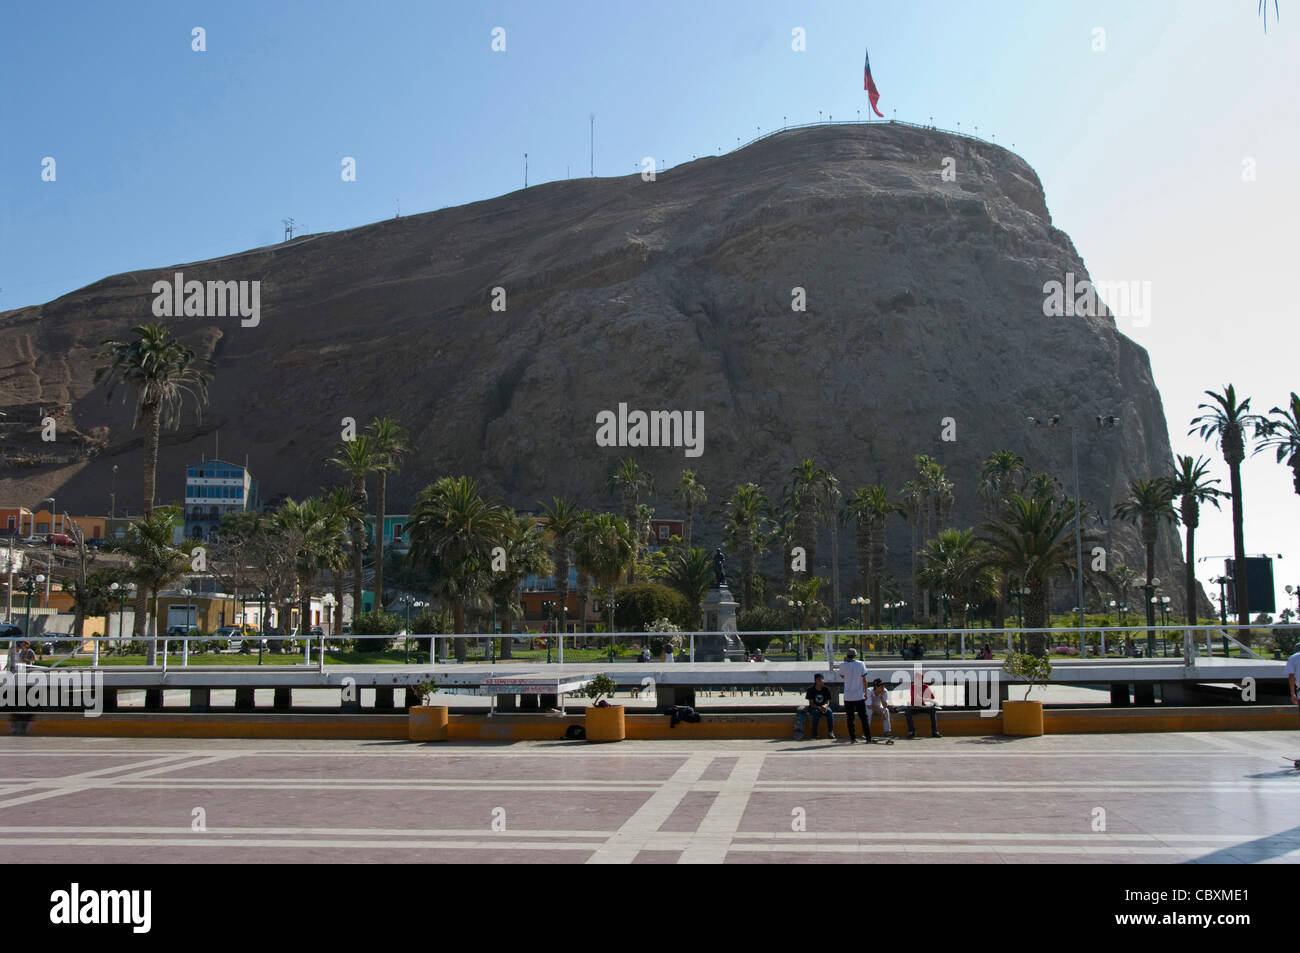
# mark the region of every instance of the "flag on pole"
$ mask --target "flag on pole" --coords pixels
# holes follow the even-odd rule
[[[872,77],[869,59],[869,55],[867,55],[864,68],[864,88],[868,93],[870,105],[877,116],[884,117],[877,107],[877,105],[880,95]]]

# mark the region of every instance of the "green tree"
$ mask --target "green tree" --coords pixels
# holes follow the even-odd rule
[[[505,570],[493,572],[490,593],[497,610],[505,616],[504,632],[512,631],[511,623],[524,618],[524,611],[520,598],[522,583],[529,575],[546,576],[555,571],[555,566],[549,554],[545,528],[532,516],[507,511],[502,514],[499,544],[505,551]],[[511,658],[512,638],[507,634],[501,641],[501,658]]]
[[[694,547],[690,549],[675,549],[669,553],[663,581],[683,597],[688,607],[688,617],[685,624],[692,628],[698,628],[703,624],[701,618],[701,603],[714,582],[712,561],[708,553],[702,548]]]
[[[1010,450],[1003,449],[993,452],[983,462],[979,479],[979,494],[985,501],[987,510],[990,516],[994,515],[999,509],[1004,498],[1010,493],[1021,492],[1026,482],[1028,474],[1024,458]]]
[[[308,498],[300,503],[292,499],[287,500],[273,515],[271,523],[282,536],[291,554],[296,580],[298,611],[298,637],[305,639],[310,638],[311,620],[311,597],[313,581],[318,572],[329,565],[331,557],[341,546],[344,522],[340,516],[319,498]]]
[[[1187,620],[1190,625],[1198,625],[1195,574],[1195,532],[1199,525],[1199,515],[1200,505],[1207,502],[1219,509],[1219,499],[1227,494],[1215,487],[1220,481],[1208,478],[1209,460],[1204,458],[1194,459],[1189,455],[1180,455],[1175,457],[1175,464],[1172,475],[1167,479],[1170,496],[1179,500],[1179,514],[1185,530],[1185,563],[1184,584]],[[1185,640],[1185,651],[1191,650],[1187,643],[1190,638],[1190,632]]]
[[[634,581],[635,577],[636,560],[643,544],[639,530],[641,523],[639,509],[642,493],[650,494],[654,492],[653,476],[638,465],[635,460],[629,457],[620,461],[610,479],[610,487],[619,490],[621,495],[623,520],[633,535],[636,549],[632,563],[627,570],[629,581]]]
[[[1147,586],[1144,590],[1144,600],[1148,630],[1148,657],[1153,657],[1155,650],[1154,607],[1151,601],[1153,589],[1151,583],[1155,569],[1155,549],[1158,539],[1159,526],[1163,522],[1173,522],[1176,517],[1172,504],[1172,488],[1166,479],[1136,479],[1130,483],[1130,498],[1115,505],[1114,516],[1139,526],[1146,559],[1145,568]]]
[[[374,467],[376,456],[374,446],[369,436],[363,434],[350,441],[342,441],[337,445],[334,456],[328,462],[342,470],[349,479],[349,488],[352,508],[348,523],[351,545],[353,605],[353,615],[360,615],[362,611],[364,582],[363,571],[364,536],[366,527],[365,517],[367,500],[366,479]]]
[[[921,553],[921,582],[941,596],[948,599],[952,614],[959,627],[964,628],[966,623],[965,604],[980,601],[995,595],[997,583],[992,561],[985,551],[985,544],[969,529],[945,529],[927,543]]]
[[[742,609],[755,608],[754,581],[757,560],[762,554],[767,539],[771,508],[766,496],[758,485],[752,482],[738,485],[725,504],[726,518],[724,533],[729,548],[738,554]]]
[[[412,510],[409,532],[411,541],[410,558],[429,567],[439,581],[435,596],[447,601],[452,609],[457,634],[465,634],[466,606],[482,595],[490,584],[491,550],[502,537],[503,513],[499,499],[484,497],[479,483],[469,476],[443,478],[422,490]],[[455,652],[462,662],[466,656],[465,639],[456,639]]]
[[[398,472],[402,456],[410,451],[408,433],[393,418],[375,418],[366,429],[374,450],[373,470],[376,474],[376,508],[374,569],[375,579],[375,606],[382,609],[385,605],[383,582],[383,560],[388,474]]]
[[[158,616],[158,593],[183,578],[191,569],[191,551],[197,542],[185,539],[178,547],[172,543],[173,530],[178,521],[178,514],[173,507],[162,507],[130,524],[124,541],[117,546],[117,552],[127,555],[129,560],[125,576],[147,595],[153,629],[153,633],[147,646],[146,664],[155,665],[159,631]]]
[[[683,506],[685,513],[685,536],[683,542],[684,547],[689,549],[692,545],[694,516],[697,507],[708,501],[706,489],[699,481],[695,472],[690,469],[684,469],[676,489],[673,495],[675,500]]]
[[[207,403],[209,376],[198,370],[198,360],[194,351],[171,337],[167,326],[146,324],[133,327],[134,339],[126,341],[105,340],[96,356],[101,362],[93,372],[94,385],[104,384],[110,402],[119,384],[134,393],[135,403],[132,427],[144,426],[143,513],[147,517],[153,513],[156,493],[156,476],[161,428],[179,429],[187,397],[194,401],[197,416],[201,414],[201,406]],[[142,589],[138,594],[135,609],[134,634],[136,639],[142,638],[145,613],[145,595]]]
[[[645,631],[646,626],[661,618],[666,618],[680,627],[690,627],[698,614],[698,605],[693,612],[687,599],[679,592],[661,582],[648,580],[628,584],[618,589],[614,619],[618,628],[623,631]]]
[[[558,601],[558,632],[567,633],[567,601],[573,541],[583,521],[590,515],[567,498],[553,497],[551,504],[542,504],[542,524],[551,543],[551,555],[554,568]]]
[[[1239,626],[1246,626],[1249,621],[1245,571],[1244,516],[1240,467],[1244,458],[1246,434],[1249,429],[1257,436],[1268,431],[1268,424],[1263,418],[1250,413],[1250,398],[1239,401],[1233,385],[1227,384],[1222,394],[1204,391],[1211,401],[1197,405],[1204,413],[1193,419],[1190,433],[1198,433],[1203,439],[1216,441],[1229,468],[1233,527],[1234,555],[1234,585]]]
[[[1271,407],[1269,418],[1256,430],[1259,441],[1254,453],[1270,448],[1276,450],[1276,460],[1279,464],[1285,462],[1293,472],[1293,486],[1296,493],[1300,495],[1300,396],[1292,391],[1288,408]]]
[[[790,479],[783,503],[793,520],[795,544],[804,549],[807,569],[797,577],[801,581],[809,577],[815,570],[815,554],[817,543],[817,526],[822,507],[822,488],[825,482],[826,471],[817,465],[813,459],[806,458],[789,470]]]
[[[1061,572],[1070,573],[1073,567],[1074,545],[1073,533],[1074,525],[1073,501],[1046,497],[1011,494],[1006,500],[999,516],[981,525],[989,551],[989,564],[1006,571],[1026,591],[1022,601],[1026,628],[1045,628],[1048,620],[1048,589],[1052,576]],[[1046,636],[1038,631],[1027,634],[1031,655],[1045,655]]]
[[[846,505],[845,513],[855,521],[855,542],[863,595],[871,599],[871,608],[874,624],[879,625],[881,616],[881,582],[887,554],[886,523],[888,515],[898,509],[898,505],[889,501],[887,488],[882,484],[875,484],[856,490]]]
[[[575,540],[575,563],[580,573],[590,577],[605,599],[609,612],[610,633],[614,631],[615,588],[630,571],[635,558],[636,541],[626,521],[610,513],[594,514],[584,521]]]

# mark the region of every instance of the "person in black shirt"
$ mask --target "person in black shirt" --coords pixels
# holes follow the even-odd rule
[[[825,684],[822,674],[816,674],[813,686],[808,689],[805,695],[808,702],[807,710],[811,718],[811,738],[815,739],[817,735],[819,722],[822,717],[826,718],[829,739],[835,741],[833,715],[831,704],[831,691]]]

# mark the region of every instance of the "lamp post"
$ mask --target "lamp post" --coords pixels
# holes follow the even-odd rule
[[[30,604],[32,595],[36,587],[46,581],[46,577],[43,573],[34,575],[28,574],[23,587],[25,594],[25,610],[24,635],[27,641],[31,642],[30,625]]]
[[[859,629],[865,631],[867,627],[866,617],[868,608],[870,604],[870,598],[859,596],[850,599],[851,606],[860,607]],[[865,637],[863,640],[865,645]]]
[[[1079,428],[1070,424],[1070,458],[1074,471],[1074,545],[1075,573],[1079,583],[1079,606],[1086,605],[1083,594],[1083,517],[1080,500],[1082,495],[1079,484]],[[1112,414],[1106,415],[1097,414],[1097,430],[1119,426],[1120,419]],[[1084,642],[1083,631],[1083,613],[1079,612],[1079,645],[1084,647],[1080,650],[1080,658],[1087,657],[1087,648]],[[1046,422],[1048,427],[1060,426],[1061,414],[1053,414]],[[1031,416],[1028,421],[1036,426],[1042,425],[1043,421]]]
[[[799,614],[804,606],[804,602],[800,600],[787,600],[787,604],[791,610],[792,618],[792,627],[795,632],[795,641],[796,661],[802,661],[802,638],[799,634]]]
[[[410,613],[413,597],[404,594],[399,601],[405,605],[405,613],[406,617],[404,643],[405,656],[404,660],[404,664],[409,664],[410,626]]]
[[[1161,585],[1161,580],[1157,577],[1148,578],[1140,577],[1135,581],[1144,593],[1144,597],[1147,631],[1147,658],[1155,657],[1155,606],[1157,602],[1153,592]]]
[[[1222,638],[1224,657],[1229,657],[1229,652],[1227,633],[1227,613],[1226,608],[1227,604],[1226,597],[1227,588],[1233,584],[1233,577],[1229,575],[1221,575],[1211,580],[1211,582],[1220,586],[1220,609],[1221,623],[1224,627]]]
[[[110,519],[115,519],[115,487],[116,477],[119,467],[115,463],[112,468],[112,473],[110,497]]]
[[[550,664],[551,660],[551,638],[552,622],[556,605],[554,601],[548,600],[544,600],[541,605],[542,610],[548,637],[546,638],[547,658],[547,663]]]

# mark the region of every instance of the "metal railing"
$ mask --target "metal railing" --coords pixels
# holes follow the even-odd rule
[[[1181,650],[1193,645],[1194,655],[1181,654],[1186,665],[1201,652],[1194,643],[1195,633],[1205,633],[1207,654],[1213,656],[1213,636],[1229,641],[1258,660],[1262,657],[1229,633],[1239,629],[1300,630],[1300,624],[1241,625],[1216,623],[1192,626],[1185,625],[1056,627],[983,629],[979,628],[882,629],[845,628],[829,630],[790,629],[760,632],[719,632],[700,630],[678,633],[633,632],[593,633],[444,633],[307,635],[266,635],[220,638],[198,634],[146,636],[139,639],[98,635],[43,640],[76,643],[77,648],[54,663],[61,664],[88,642],[92,643],[92,667],[101,667],[100,643],[152,645],[156,661],[147,667],[168,671],[170,654],[168,643],[180,642],[180,667],[190,667],[190,642],[256,642],[260,660],[270,642],[301,642],[302,665],[323,672],[330,642],[378,640],[392,642],[432,640],[428,654],[417,653],[408,664],[449,664],[448,650],[455,640],[487,642],[484,662],[514,661],[550,665],[550,645],[557,647],[555,664],[565,663],[565,645],[596,643],[596,650],[614,663],[616,640],[634,640],[641,645],[670,636],[681,637],[686,662],[695,662],[697,638],[705,636],[764,636],[792,643],[798,660],[814,662],[812,647],[804,655],[803,645],[820,640],[821,653],[829,664],[847,647],[884,658],[899,656],[899,652],[865,648],[866,644],[905,647],[926,637],[943,637],[947,643],[957,639],[959,659],[968,660],[968,646],[1005,641],[1006,652],[1015,651],[1015,638],[1038,633],[1049,637],[1049,654],[1060,654],[1050,649],[1083,636],[1079,660],[1132,661],[1128,656],[1111,657],[1107,655],[1106,633],[1122,633],[1122,637],[1178,634]],[[524,653],[535,652],[530,643],[542,641],[548,645],[546,660],[525,655],[502,657],[493,654],[492,645],[498,638],[530,642]],[[1095,638],[1100,642],[1098,654],[1089,657],[1087,642]],[[9,648],[10,659],[14,654],[15,637]],[[933,642],[922,649],[936,650]]]

